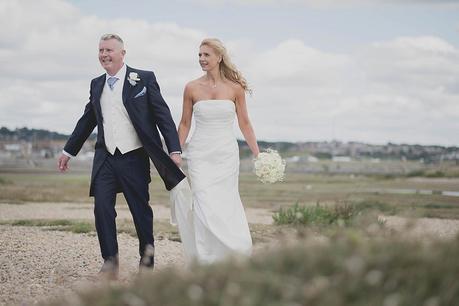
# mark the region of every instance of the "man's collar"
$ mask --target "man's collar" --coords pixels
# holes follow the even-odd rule
[[[123,80],[126,74],[126,69],[127,71],[126,65],[124,62],[123,65],[119,71],[113,76],[119,79],[119,80]],[[106,78],[107,80],[110,76],[111,77],[107,72],[106,74]]]

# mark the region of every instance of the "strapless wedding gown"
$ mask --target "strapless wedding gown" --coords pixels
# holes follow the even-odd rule
[[[191,186],[190,191],[186,179],[172,190],[171,198],[186,257],[190,260],[194,258],[203,263],[209,263],[217,261],[233,254],[241,254],[250,255],[252,246],[252,241],[244,209],[240,198],[238,186],[239,166],[239,150],[233,128],[236,115],[234,102],[230,100],[203,100],[197,102],[192,106],[196,124],[194,132],[184,153],[188,166],[188,176]]]

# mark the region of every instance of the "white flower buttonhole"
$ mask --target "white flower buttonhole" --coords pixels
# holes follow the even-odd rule
[[[137,73],[135,72],[130,72],[128,78],[129,83],[133,86],[134,86],[138,83],[136,82],[141,80],[140,79]]]

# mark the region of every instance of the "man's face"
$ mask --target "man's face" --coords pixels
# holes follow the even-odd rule
[[[99,60],[102,66],[107,72],[108,74],[112,75],[116,74],[123,65],[125,51],[122,47],[121,43],[115,39],[111,39],[107,40],[101,40],[99,44]]]

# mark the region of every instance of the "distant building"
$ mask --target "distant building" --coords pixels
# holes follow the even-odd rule
[[[301,158],[298,156],[291,156],[293,157],[289,157],[285,159],[287,163],[288,162],[296,162],[300,161]]]
[[[317,157],[310,155],[307,157],[307,162],[315,163],[319,161],[319,159]]]
[[[333,156],[332,159],[333,162],[351,162],[352,160],[350,156]]]
[[[17,153],[21,152],[22,147],[21,144],[17,143],[13,143],[11,144],[5,144],[4,146],[4,150],[8,152],[13,152]]]

